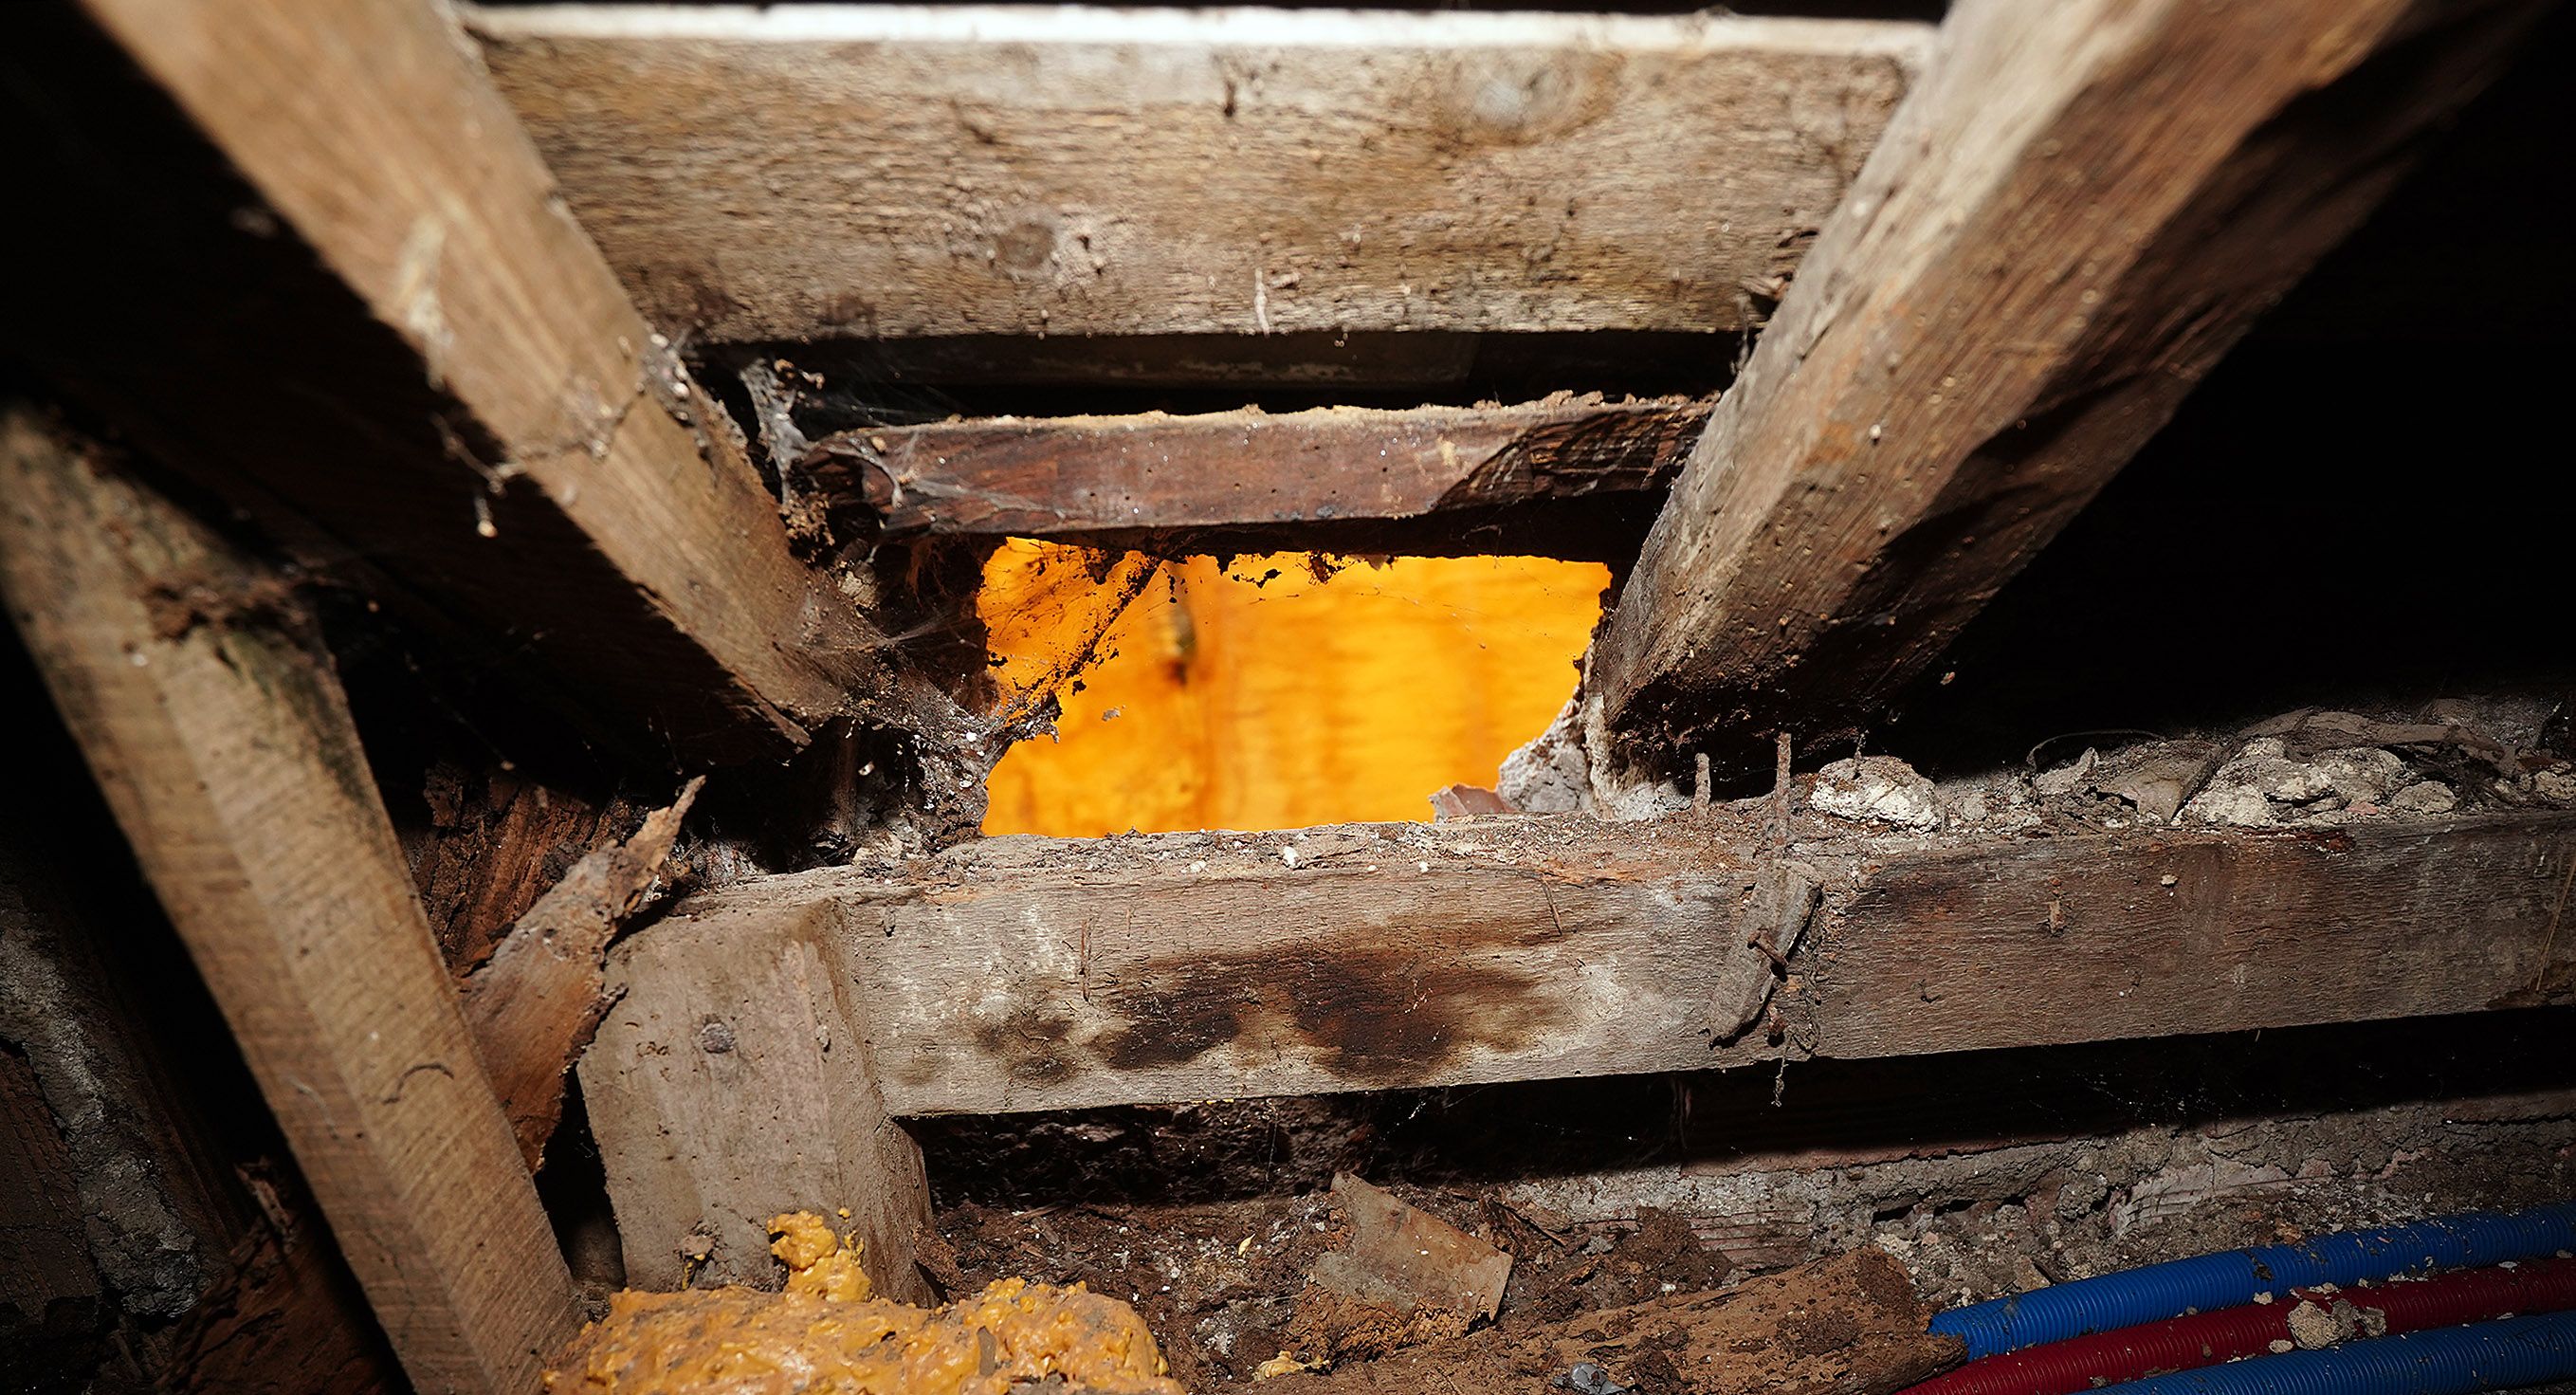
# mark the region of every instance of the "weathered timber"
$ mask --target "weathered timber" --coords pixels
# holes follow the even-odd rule
[[[558,5],[478,9],[472,19],[498,81],[564,185],[566,197],[640,301],[661,323],[723,341],[992,334],[1103,335],[1736,328],[1767,304],[1866,156],[1930,36],[1922,24],[1726,17],[865,5],[771,7]]]
[[[2544,5],[2322,0],[2248,8],[2172,0],[1961,0],[1921,81],[1817,244],[1670,495],[1583,679],[1596,774],[1674,776],[1700,751],[1739,789],[1765,770],[1774,731],[1794,732],[1806,748],[1852,735],[2167,421],[2180,400],[2276,297],[2369,211],[2398,177],[2427,127],[2477,89]]]
[[[1676,399],[1639,402],[1553,402],[1501,408],[1321,409],[1274,416],[1251,410],[1202,415],[979,420],[853,431],[819,441],[805,458],[805,469],[836,507],[864,501],[889,535],[966,534],[1054,537],[1114,543],[1210,532],[1293,548],[1320,536],[1384,535],[1370,525],[1414,520],[1470,538],[1501,510],[1613,495],[1655,497],[1666,487],[1707,417],[1707,404]]]
[[[618,998],[579,1065],[584,1096],[607,1173],[629,1283],[647,1289],[673,1289],[700,1282],[775,1286],[779,1269],[768,1252],[769,1220],[801,1208],[823,1214],[864,1242],[862,1264],[880,1293],[921,1302],[931,1296],[914,1260],[916,1239],[931,1219],[920,1149],[886,1109],[870,1060],[876,1030],[839,955],[835,908],[816,902],[771,913],[699,921],[675,915],[623,944],[613,955],[609,985]]]
[[[688,784],[672,806],[648,814],[641,829],[624,843],[585,855],[515,923],[488,961],[461,982],[461,1004],[492,1088],[509,1119],[531,1172],[537,1170],[561,1116],[566,1079],[610,1003],[603,967],[608,945],[619,929],[659,891],[682,820],[703,784],[703,777]]]
[[[0,334],[51,378],[321,565],[379,582],[460,647],[474,670],[506,664],[593,732],[649,754],[720,760],[790,751],[820,724],[883,691],[881,641],[836,587],[800,562],[728,419],[682,370],[557,198],[550,177],[445,6],[427,1],[96,0],[13,13],[1,104],[24,132],[22,182],[52,213],[23,227],[45,276],[16,278],[0,303]],[[141,320],[102,305],[101,286],[149,314]]]
[[[1741,927],[1769,864],[1761,809],[1735,809],[1623,826],[1515,816],[1443,825],[1355,825],[1291,835],[1156,835],[1088,843],[1007,837],[964,846],[890,876],[847,867],[756,881],[681,903],[685,934],[710,947],[728,944],[726,927],[831,912],[889,1109],[897,1115],[990,1112],[1697,1069],[1791,1054],[1865,1057],[2392,1018],[2569,999],[2576,946],[2563,931],[2543,973],[2554,902],[2576,849],[2576,812],[2288,832],[2168,831],[2056,839],[1861,837],[1804,816],[1794,855],[1823,888],[1821,905],[1788,951],[1768,1030],[1720,1041],[1743,1017],[1740,965],[1768,961]],[[643,930],[625,951],[630,984],[706,970],[716,959],[651,950],[671,927]]]
[[[328,660],[311,642],[294,597],[276,576],[20,409],[0,418],[0,593],[144,871],[217,1002],[404,1368],[421,1389],[517,1392],[534,1389],[545,1359],[575,1327],[570,1281],[503,1114],[489,1091]]]

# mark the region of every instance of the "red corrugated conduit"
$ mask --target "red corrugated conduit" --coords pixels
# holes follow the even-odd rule
[[[2454,1271],[2419,1281],[2398,1281],[2333,1290],[2301,1290],[2273,1303],[2229,1308],[2029,1348],[1979,1360],[1909,1389],[1904,1395],[2072,1395],[2160,1373],[2192,1369],[2270,1353],[2274,1342],[2294,1341],[2290,1316],[2304,1299],[2330,1318],[2338,1301],[2353,1305],[2356,1321],[2378,1314],[2354,1336],[2376,1336],[2447,1327],[2501,1317],[2576,1309],[2576,1259],[2542,1259],[2511,1266]]]

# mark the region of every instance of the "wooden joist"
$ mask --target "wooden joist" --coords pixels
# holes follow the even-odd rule
[[[650,315],[720,341],[969,335],[1262,334],[1282,331],[1716,329],[1744,326],[1771,298],[1868,153],[1930,35],[1923,24],[1753,18],[885,4],[776,6],[497,6],[473,13],[496,78],[563,183],[567,198]]]
[[[1354,825],[1287,834],[1170,834],[1091,842],[993,838],[883,876],[848,867],[755,881],[691,900],[621,953],[631,992],[678,993],[729,958],[733,935],[790,919],[817,924],[893,1115],[977,1113],[1714,1068],[1787,1054],[1866,1057],[2396,1018],[2569,998],[2576,941],[2550,927],[2576,848],[2576,812],[2274,832],[2158,830],[2071,838],[1864,835],[1804,815],[1787,863],[1772,858],[1761,812],[1613,826],[1516,816],[1448,825]],[[691,1067],[639,1048],[614,1015],[600,1037],[666,1076]],[[1757,938],[1786,955],[1786,979],[1776,980]],[[1784,876],[1822,891],[1778,895]]]
[[[2505,0],[2458,5],[2376,0],[2225,6],[2183,0],[1959,0],[1922,79],[1818,243],[1678,481],[1586,669],[1588,723],[1618,764],[1667,778],[1709,754],[1722,781],[1769,771],[1773,732],[1840,740],[1869,719],[2140,447],[2255,317],[2366,213],[2402,172],[2419,134],[2483,83],[2543,5]]]
[[[655,754],[716,761],[792,750],[818,725],[880,690],[880,641],[837,588],[790,555],[784,527],[727,418],[689,379],[556,196],[551,179],[446,7],[431,0],[95,0],[12,13],[0,105],[23,134],[21,185],[48,213],[22,223],[29,273],[0,295],[0,328],[11,348],[175,465],[334,569],[372,572],[485,663],[527,667],[594,731]]]
[[[916,1239],[930,1224],[929,1194],[920,1149],[886,1109],[872,1062],[873,1029],[831,946],[842,933],[833,906],[781,904],[777,913],[665,921],[646,942],[618,954],[609,979],[617,1001],[580,1065],[581,1080],[612,1193],[628,1282],[652,1290],[699,1283],[774,1284],[767,1223],[779,1213],[803,1208],[829,1215],[864,1242],[861,1261],[879,1293],[917,1302],[930,1296],[915,1262]]]
[[[405,1370],[420,1389],[519,1394],[536,1388],[545,1361],[577,1325],[568,1273],[505,1118],[486,1080],[328,660],[288,586],[160,497],[128,482],[27,412],[15,408],[0,417],[0,592],[145,873],[204,978]]]
[[[1595,498],[1658,499],[1707,418],[1706,403],[1671,399],[1616,403],[1573,401],[1484,408],[1324,409],[1273,416],[1250,410],[1206,415],[996,419],[853,431],[818,442],[804,464],[825,496],[837,505],[865,503],[892,537],[932,534],[1016,535],[1116,543],[1184,533],[1299,547],[1330,536],[1376,552],[1401,538],[1411,551],[1475,546],[1515,510],[1542,504],[1563,524],[1562,503]],[[1585,540],[1579,527],[1520,529],[1541,547],[1578,548]]]

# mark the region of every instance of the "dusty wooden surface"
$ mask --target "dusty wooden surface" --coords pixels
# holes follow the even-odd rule
[[[166,502],[125,481],[22,409],[0,421],[0,581],[10,613],[141,864],[214,996],[403,1366],[421,1388],[525,1392],[574,1325],[569,1278],[506,1122],[484,1078],[328,661],[302,634],[294,597],[274,578]]]
[[[1324,409],[1271,416],[1253,410],[1200,415],[977,420],[848,432],[817,443],[806,466],[834,504],[863,503],[879,515],[889,536],[941,533],[1085,538],[1204,529],[1271,532],[1290,548],[1308,527],[1418,518],[1609,494],[1651,494],[1665,488],[1707,417],[1706,404],[1665,400],[1633,403],[1563,402],[1496,408]]]
[[[1824,889],[1758,1027],[1725,1044],[1740,1015],[1745,908],[1767,862],[1760,808],[1741,806],[1712,815],[1606,827],[1568,819],[1499,818],[1438,825],[1361,825],[1264,835],[1150,835],[1092,842],[997,838],[899,869],[835,869],[751,882],[686,902],[630,944],[835,907],[889,1108],[897,1115],[972,1113],[1701,1069],[1784,1055],[1880,1056],[2424,1015],[2567,997],[2568,975],[2542,973],[2554,903],[2576,845],[2576,814],[2553,813],[2286,832],[2159,831],[2063,838],[1866,835],[1809,827],[1792,849]],[[2576,963],[2576,942],[2561,930],[2551,963]]]
[[[934,336],[1738,327],[1771,298],[1875,141],[1930,33],[1920,24],[1766,18],[867,5],[772,8],[559,5],[474,12],[495,76],[613,265],[659,325],[722,340]]]
[[[2513,1],[2455,6],[2391,0],[2213,7],[2189,0],[1962,0],[1919,84],[1815,248],[1675,487],[1586,672],[1591,722],[1623,761],[1668,778],[1706,751],[1723,782],[1759,776],[1779,728],[1809,741],[1847,737],[1949,640],[2166,420],[2180,400],[2276,297],[2369,211],[2404,169],[2418,137],[2484,82],[2543,5]]]
[[[886,1111],[869,1062],[874,1030],[838,957],[833,907],[817,904],[769,916],[704,923],[668,922],[649,938],[632,937],[613,954],[609,984],[619,997],[580,1064],[584,1095],[607,1174],[630,1285],[651,1290],[728,1283],[775,1286],[781,1270],[768,1252],[770,1218],[787,1211],[812,1210],[864,1243],[863,1265],[881,1294],[919,1302],[930,1296],[914,1262],[915,1242],[931,1219],[920,1150]]]
[[[525,686],[642,753],[721,759],[789,751],[819,723],[882,691],[880,641],[840,591],[791,556],[775,507],[713,401],[688,381],[576,222],[445,6],[420,0],[272,4],[99,0],[32,11],[10,45],[8,108],[30,130],[25,177],[55,214],[33,226],[51,273],[25,281],[0,309],[12,348],[322,566],[377,581],[476,665],[526,671]],[[103,312],[95,287],[108,282],[148,316]]]

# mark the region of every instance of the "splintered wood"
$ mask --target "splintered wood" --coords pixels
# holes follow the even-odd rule
[[[562,1112],[565,1080],[610,1003],[603,965],[609,942],[659,887],[681,822],[703,784],[703,778],[691,781],[672,806],[648,815],[641,831],[621,845],[586,855],[514,925],[488,962],[463,981],[462,1005],[485,1067],[532,1172],[539,1166]]]

